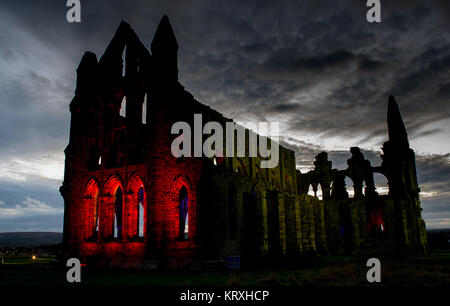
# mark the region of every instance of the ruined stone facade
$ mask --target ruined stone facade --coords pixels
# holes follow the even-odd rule
[[[138,266],[150,261],[160,266],[187,266],[202,260],[222,259],[229,255],[241,255],[244,264],[252,259],[305,254],[355,254],[375,252],[402,252],[427,253],[425,226],[421,213],[414,152],[409,148],[407,136],[397,105],[391,96],[388,105],[388,122],[389,140],[384,143],[381,167],[373,167],[358,148],[352,148],[347,170],[335,170],[324,151],[317,155],[314,170],[304,174],[297,170],[294,151],[280,146],[278,167],[260,168],[260,157],[173,157],[170,145],[176,136],[170,133],[173,122],[184,121],[193,124],[193,114],[202,114],[204,122],[215,121],[224,124],[232,120],[196,100],[178,82],[177,54],[178,44],[167,17],[162,18],[151,45],[151,53],[145,48],[129,25],[122,22],[99,62],[94,54],[86,51],[78,68],[75,96],[70,104],[71,119],[69,144],[66,149],[65,173],[61,193],[65,202],[64,227],[64,243],[67,253],[86,262],[115,266]],[[382,173],[389,183],[389,195],[380,195],[375,191],[373,173]],[[345,183],[346,176],[353,180],[354,196],[349,197]],[[323,199],[307,194],[310,186],[316,194],[320,185]]]

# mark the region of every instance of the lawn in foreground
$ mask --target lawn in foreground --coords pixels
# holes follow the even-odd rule
[[[115,269],[101,270],[83,266],[81,274],[82,282],[76,286],[361,286],[370,285],[366,280],[366,274],[369,268],[365,265],[368,258],[352,256],[326,256],[306,259],[294,267],[273,269],[267,268],[236,271],[149,271],[126,269]],[[450,286],[450,252],[437,252],[425,257],[379,257],[381,264],[381,284],[376,284],[383,286]],[[0,286],[10,285],[23,286],[74,286],[66,281],[67,268],[44,258],[38,258],[34,260],[26,259],[6,260],[5,264],[0,266]]]

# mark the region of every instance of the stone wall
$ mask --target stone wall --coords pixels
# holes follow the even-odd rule
[[[410,148],[397,104],[390,97],[388,117],[389,141],[384,143],[381,166],[373,167],[358,147],[351,147],[347,170],[334,170],[326,152],[321,152],[316,157],[313,170],[303,173],[296,169],[295,151],[279,146],[279,164],[273,168],[261,168],[261,155],[251,157],[249,147],[252,132],[245,129],[245,155],[237,154],[237,138],[234,142],[234,154],[228,154],[225,141],[215,157],[195,156],[192,150],[196,135],[191,140],[191,156],[174,157],[171,151],[172,142],[179,135],[172,135],[171,128],[175,122],[183,121],[194,127],[194,114],[202,114],[203,123],[217,121],[224,129],[223,140],[227,139],[226,124],[234,121],[198,101],[178,82],[177,57],[178,44],[167,17],[164,17],[157,29],[150,54],[127,23],[122,23],[99,62],[94,53],[86,52],[78,68],[77,87],[70,108],[72,114],[69,143],[66,149],[65,175],[61,193],[65,200],[64,241],[68,254],[80,255],[83,260],[93,259],[107,265],[131,265],[150,260],[161,266],[188,266],[200,260],[222,259],[230,255],[241,255],[247,264],[255,258],[289,256],[305,254],[355,254],[375,252],[401,252],[427,253],[425,225],[422,219],[414,153]],[[379,196],[372,176],[380,172],[389,181],[389,195]],[[137,229],[140,204],[144,210],[144,234]],[[126,117],[120,116],[120,109],[126,100]],[[143,105],[146,105],[146,123],[142,121]],[[345,186],[346,177],[353,181],[353,186]],[[271,139],[267,139],[270,148],[277,144]],[[201,144],[210,135],[200,135]],[[189,222],[186,232],[183,222]]]

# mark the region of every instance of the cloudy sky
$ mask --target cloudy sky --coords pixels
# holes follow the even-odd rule
[[[0,0],[0,231],[62,231],[63,202],[58,190],[63,178],[64,149],[68,141],[70,114],[68,108],[75,86],[75,70],[84,52],[89,50],[101,56],[122,19],[130,23],[144,44],[149,47],[160,18],[165,14],[169,16],[179,43],[179,81],[201,102],[244,124],[256,121],[279,121],[282,129],[283,142],[296,150],[298,169],[304,172],[312,167],[314,156],[322,150],[327,150],[335,168],[345,169],[350,146],[360,146],[374,166],[380,165],[380,147],[387,137],[386,124],[387,95],[393,94],[400,106],[412,146],[416,153],[423,211],[428,228],[450,227],[450,1],[382,1],[382,23],[370,24],[366,21],[366,1],[298,0],[291,1],[255,0],[250,1],[216,0],[192,1],[82,1],[81,23],[67,23],[66,18],[66,1]]]

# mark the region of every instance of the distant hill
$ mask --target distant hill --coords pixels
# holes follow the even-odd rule
[[[62,242],[62,233],[54,232],[5,232],[0,234],[0,247],[35,247],[58,244]],[[450,229],[430,229],[432,230],[427,230],[428,242],[431,249],[450,249]]]
[[[427,229],[427,233],[433,235],[441,234],[446,235],[450,235],[450,229]]]
[[[430,229],[432,230],[427,230],[427,235],[429,248],[432,250],[450,250],[450,229]]]
[[[35,247],[47,245],[53,245],[58,244],[62,242],[62,233],[52,232],[5,232],[0,234],[0,247]]]

